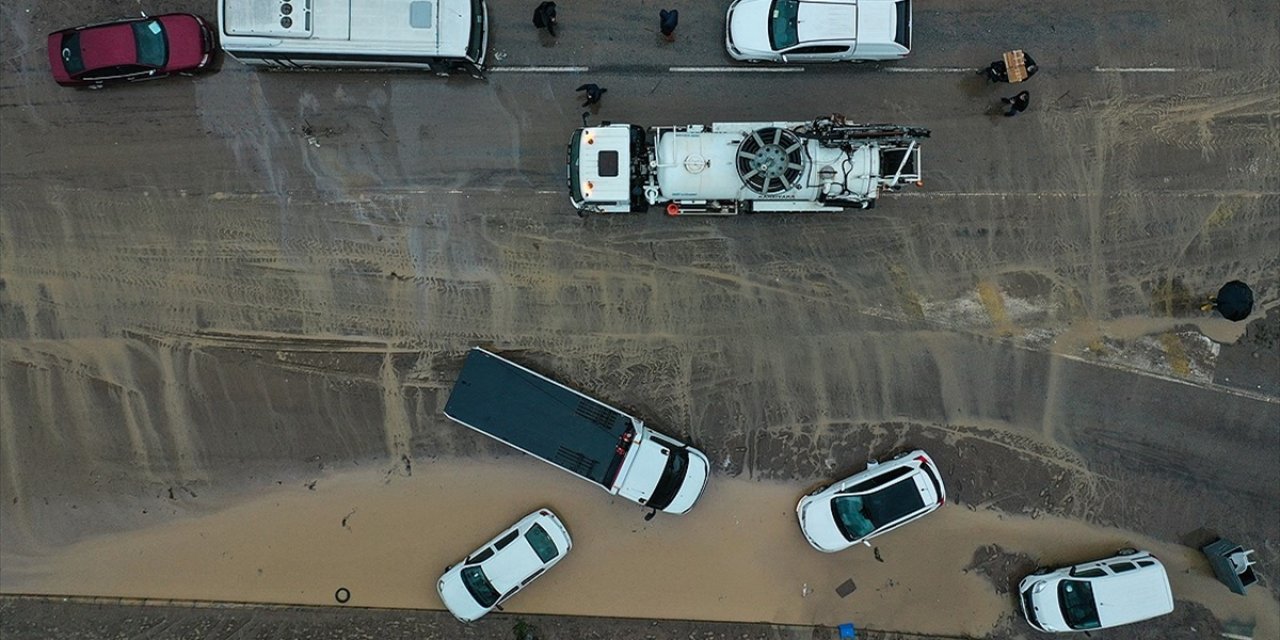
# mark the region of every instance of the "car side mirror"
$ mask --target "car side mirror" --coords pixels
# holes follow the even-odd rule
[[[869,548],[873,546],[872,545],[869,541],[869,540],[864,539],[863,541],[862,539],[862,544]]]

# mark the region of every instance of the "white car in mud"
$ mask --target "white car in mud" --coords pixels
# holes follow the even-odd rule
[[[900,454],[884,464],[871,461],[866,470],[809,494],[800,500],[797,509],[800,527],[806,539],[815,549],[825,552],[836,552],[860,543],[868,544],[869,540],[930,513],[945,504],[945,489],[935,463],[923,450]]]
[[[726,48],[733,59],[754,62],[770,61],[787,63],[892,60],[905,57],[911,50],[912,24],[911,0],[736,0],[729,7],[726,18]]]
[[[459,620],[465,622],[475,621],[496,608],[539,576],[547,569],[561,561],[573,545],[570,536],[561,520],[549,510],[541,509],[528,515],[484,545],[461,562],[446,569],[437,586],[440,597],[447,609]]]
[[[1148,552],[1125,548],[1112,557],[1053,570],[1043,567],[1022,580],[1019,586],[1020,599],[1024,615],[1031,626],[1041,631],[1056,632],[1089,631],[1129,624],[1171,613],[1175,606],[1166,570],[1157,558]]]

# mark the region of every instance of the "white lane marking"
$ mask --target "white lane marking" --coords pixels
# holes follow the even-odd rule
[[[966,72],[975,73],[979,70],[975,68],[959,67],[945,67],[923,68],[899,67],[885,67],[883,71],[894,73],[947,73]]]
[[[1175,73],[1181,71],[1192,71],[1190,70],[1182,70],[1175,68],[1156,67],[1134,68],[1120,68],[1094,67],[1093,71],[1105,73]]]
[[[491,73],[577,73],[589,71],[589,67],[585,66],[499,66],[487,68],[487,71]]]
[[[926,187],[925,191],[908,191],[887,193],[883,197],[893,199],[905,197],[944,198],[963,198],[967,197],[982,198],[1088,198],[1108,195],[1102,192],[996,192],[992,191],[980,192],[928,191]],[[1251,198],[1273,197],[1280,195],[1280,191],[1262,190],[1255,191],[1239,190],[1219,190],[1221,191],[1179,192],[1174,191],[1156,192],[1148,192],[1147,195],[1167,197],[1192,198],[1218,198],[1222,197]]]
[[[1090,71],[1102,73],[1164,73],[1197,72],[1211,71],[1211,69],[1191,68],[1182,69],[1169,67],[1095,67]],[[886,67],[881,70],[890,73],[949,73],[968,72],[977,73],[980,69],[961,67],[935,67],[925,68],[903,67]]]
[[[802,72],[806,69],[802,67],[756,67],[734,66],[708,66],[706,67],[670,67],[667,71],[674,72],[705,73],[728,72],[769,73],[791,73]]]

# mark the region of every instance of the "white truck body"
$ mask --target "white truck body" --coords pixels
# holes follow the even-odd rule
[[[489,38],[486,0],[239,0],[218,0],[219,43],[226,53],[242,62],[254,66],[281,69],[392,69],[431,70],[443,75],[457,69],[478,76],[482,75]]]
[[[848,125],[841,116],[835,115],[810,122],[756,122],[645,128],[618,123],[579,128],[569,144],[568,177],[571,201],[581,214],[643,211],[652,205],[665,205],[669,214],[731,215],[755,211],[835,211],[872,208],[881,191],[896,190],[906,183],[922,184],[919,141],[930,134],[925,129],[895,125]]]
[[[471,349],[443,411],[448,418],[604,488],[607,492],[668,513],[681,514],[690,510],[705,488],[711,465],[703,453],[673,438],[652,431],[640,419],[479,347]]]

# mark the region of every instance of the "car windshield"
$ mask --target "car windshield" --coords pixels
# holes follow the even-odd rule
[[[472,18],[467,50],[467,57],[472,63],[481,64],[486,55],[484,50],[486,25],[484,20],[485,6],[482,0],[472,0],[471,4]]]
[[[540,524],[534,524],[525,535],[527,540],[534,551],[543,563],[549,562],[559,555],[559,551],[551,538]]]
[[[579,129],[572,134],[569,146],[569,165],[568,174],[570,194],[571,200],[576,203],[582,202],[584,199],[581,192],[581,187],[579,175],[579,164],[580,154],[579,145],[583,130]]]
[[[65,67],[68,74],[74,76],[84,71],[85,67],[81,52],[80,43],[80,32],[75,32],[66,36],[62,42],[61,56]]]
[[[798,44],[798,30],[797,21],[799,6],[798,0],[774,0],[770,10],[769,29],[769,36],[772,48],[776,51],[782,50]]]
[[[137,60],[139,64],[154,67],[163,67],[167,60],[167,45],[163,27],[159,20],[152,20],[142,21],[131,24],[137,46]]]
[[[662,475],[649,500],[647,505],[660,510],[668,507],[681,487],[687,473],[689,455],[687,449],[681,448],[670,448],[670,454]]]
[[[480,566],[473,566],[462,569],[461,575],[464,585],[481,607],[489,608],[496,604],[500,594],[494,588]]]
[[[1064,580],[1059,583],[1058,592],[1060,604],[1064,619],[1071,629],[1082,630],[1100,628],[1100,623],[1096,603],[1093,596],[1091,584],[1086,581]]]
[[[864,537],[879,529],[887,526],[923,508],[924,504],[913,477],[909,477],[866,495],[837,495],[832,501],[832,509],[836,524],[846,538],[851,541]]]

